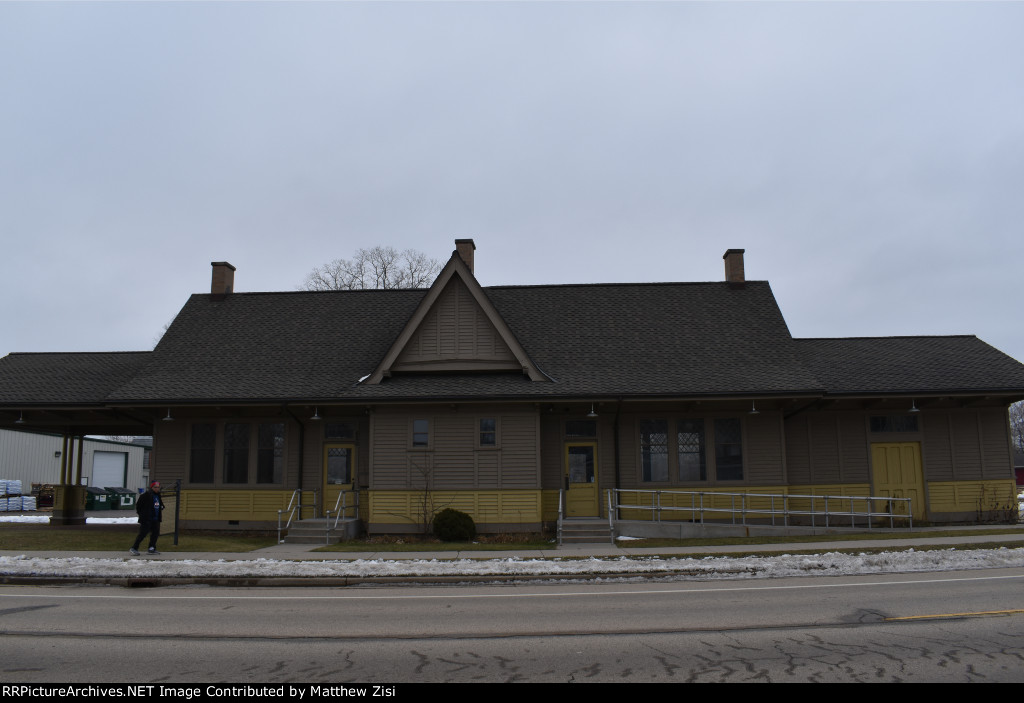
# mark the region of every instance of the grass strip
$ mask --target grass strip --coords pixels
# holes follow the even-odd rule
[[[45,526],[20,526],[0,526],[0,550],[50,551],[128,551],[137,533],[137,526],[127,524],[126,529],[94,529],[78,527],[68,528]],[[273,545],[277,540],[273,537],[256,537],[229,535],[188,534],[179,535],[179,544],[174,546],[170,535],[161,536],[156,547],[162,552],[246,552]],[[149,543],[144,541],[143,548]]]
[[[842,534],[812,535],[729,537],[676,539],[672,538],[656,538],[634,539],[617,542],[620,548],[655,548],[701,546],[756,545],[798,543],[811,543],[845,541],[910,540],[925,538],[938,538],[1019,534],[1024,540],[1024,528],[1008,526],[1003,528],[934,530],[907,532],[869,532]]]

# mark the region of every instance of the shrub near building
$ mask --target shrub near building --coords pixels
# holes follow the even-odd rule
[[[476,535],[475,523],[472,517],[466,513],[448,508],[439,513],[434,519],[433,524],[434,535],[445,542],[472,541]]]

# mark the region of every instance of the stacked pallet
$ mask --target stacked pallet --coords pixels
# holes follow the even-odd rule
[[[0,479],[0,511],[13,511],[36,510],[36,499],[32,496],[26,496],[22,495],[22,484],[20,480]]]

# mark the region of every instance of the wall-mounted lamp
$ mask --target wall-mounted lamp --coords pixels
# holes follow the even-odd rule
[[[314,413],[310,418],[310,420],[315,421],[319,421],[323,418],[319,415],[318,411],[318,407],[315,406]]]
[[[586,416],[587,418],[591,419],[595,419],[599,416],[598,415],[595,411],[594,406],[594,404],[592,403],[590,411]]]
[[[20,415],[18,420],[15,421],[15,424],[26,424],[26,422],[24,419],[23,415],[23,411],[20,411]]]
[[[60,450],[56,450],[54,453],[54,458],[60,458],[61,454],[61,452]]]
[[[172,417],[170,409],[168,407],[167,411],[167,415],[163,418],[163,421],[168,422],[174,421],[174,418]]]
[[[756,401],[752,401],[752,407],[748,414],[752,415],[756,415],[760,413],[759,412],[756,408]]]
[[[916,399],[912,399],[912,405],[910,409],[907,411],[910,413],[916,413],[921,411],[916,407]]]

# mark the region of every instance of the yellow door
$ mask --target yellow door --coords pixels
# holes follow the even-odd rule
[[[566,515],[570,517],[586,517],[599,516],[599,493],[597,479],[596,442],[566,443]]]
[[[332,444],[325,444],[324,451],[324,467],[323,510],[334,512],[339,495],[343,491],[351,491],[353,486],[355,467],[355,446],[351,444]],[[354,505],[354,496],[351,492],[345,496],[346,506],[350,507]],[[347,510],[348,516],[355,514],[352,510]]]
[[[912,514],[915,520],[925,520],[927,515],[926,508],[920,444],[915,442],[903,443],[872,443],[873,495],[896,498],[910,498]],[[905,504],[894,504],[893,512],[905,514]],[[881,506],[872,506],[876,509]]]

